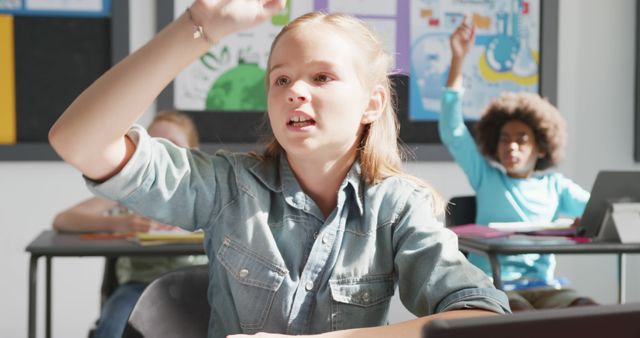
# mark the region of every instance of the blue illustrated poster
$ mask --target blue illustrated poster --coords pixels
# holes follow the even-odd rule
[[[492,98],[504,91],[524,91],[539,92],[540,30],[540,0],[415,0],[411,2],[410,55],[410,98],[409,107],[411,121],[430,121],[437,120],[440,109],[440,100],[442,89],[446,82],[451,55],[449,44],[449,36],[461,22],[465,13],[471,16],[477,28],[475,44],[467,57],[463,70],[464,83],[467,90],[463,103],[463,113],[467,119],[477,119]]]

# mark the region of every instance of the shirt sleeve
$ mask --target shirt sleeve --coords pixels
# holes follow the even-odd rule
[[[135,126],[127,133],[136,145],[136,149],[132,157],[119,173],[104,182],[96,182],[85,178],[88,188],[97,195],[118,201],[130,209],[166,224],[176,225],[189,230],[201,228],[208,224],[211,216],[220,205],[218,190],[219,184],[216,176],[227,170],[221,162],[217,171],[213,170],[216,161],[215,157],[200,152],[179,147],[163,139],[151,138],[141,126]]]
[[[465,173],[470,183],[474,190],[478,190],[484,174],[488,168],[489,164],[482,154],[478,151],[475,141],[464,123],[462,111],[462,97],[465,91],[449,88],[443,88],[442,104],[438,127],[440,138],[451,154],[454,159]]]
[[[556,217],[557,216],[562,216],[577,217],[581,216],[590,197],[590,193],[571,180],[559,174],[558,175],[557,185],[560,198],[560,203]]]
[[[480,270],[468,262],[459,250],[455,234],[438,222],[430,210],[430,197],[423,191],[419,189],[409,196],[399,210],[402,210],[395,225],[394,235],[395,269],[396,269],[401,300],[407,309],[417,316],[423,316],[445,311],[464,309],[481,309],[498,313],[510,312],[507,297],[502,291],[496,289],[486,275]]]

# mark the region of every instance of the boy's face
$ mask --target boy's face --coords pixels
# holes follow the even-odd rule
[[[504,124],[500,132],[497,149],[499,162],[504,166],[508,175],[517,178],[525,178],[529,177],[533,174],[536,162],[545,154],[538,149],[533,131],[528,125],[518,120],[511,120]]]
[[[289,156],[308,157],[331,159],[341,158],[345,155],[354,155],[363,125],[363,115],[370,104],[371,93],[363,85],[359,78],[357,71],[360,62],[352,42],[344,38],[331,27],[323,23],[314,23],[297,28],[282,35],[271,55],[268,95],[268,113],[271,126],[277,140]]]

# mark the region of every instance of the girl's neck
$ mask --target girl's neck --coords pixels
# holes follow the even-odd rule
[[[320,209],[325,217],[329,216],[337,204],[337,192],[344,179],[354,163],[357,153],[353,151],[332,160],[322,159],[299,158],[292,156],[287,156],[288,161],[295,176],[305,193],[311,197]]]

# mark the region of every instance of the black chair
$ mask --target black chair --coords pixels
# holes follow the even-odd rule
[[[208,266],[200,265],[181,269],[164,274],[152,282],[144,291],[135,306],[130,315],[122,337],[127,338],[140,338],[145,337],[162,338],[166,337],[197,338],[207,337],[210,308],[207,298],[208,278]]]
[[[450,199],[447,206],[447,211],[445,215],[445,226],[450,227],[460,225],[475,223],[476,213],[476,196],[458,196]]]
[[[460,225],[470,224],[475,223],[476,213],[476,197],[472,195],[470,196],[462,196],[452,197],[447,204],[447,209],[445,215],[445,227],[454,227]],[[468,252],[464,251],[460,251],[466,256],[468,256]]]

